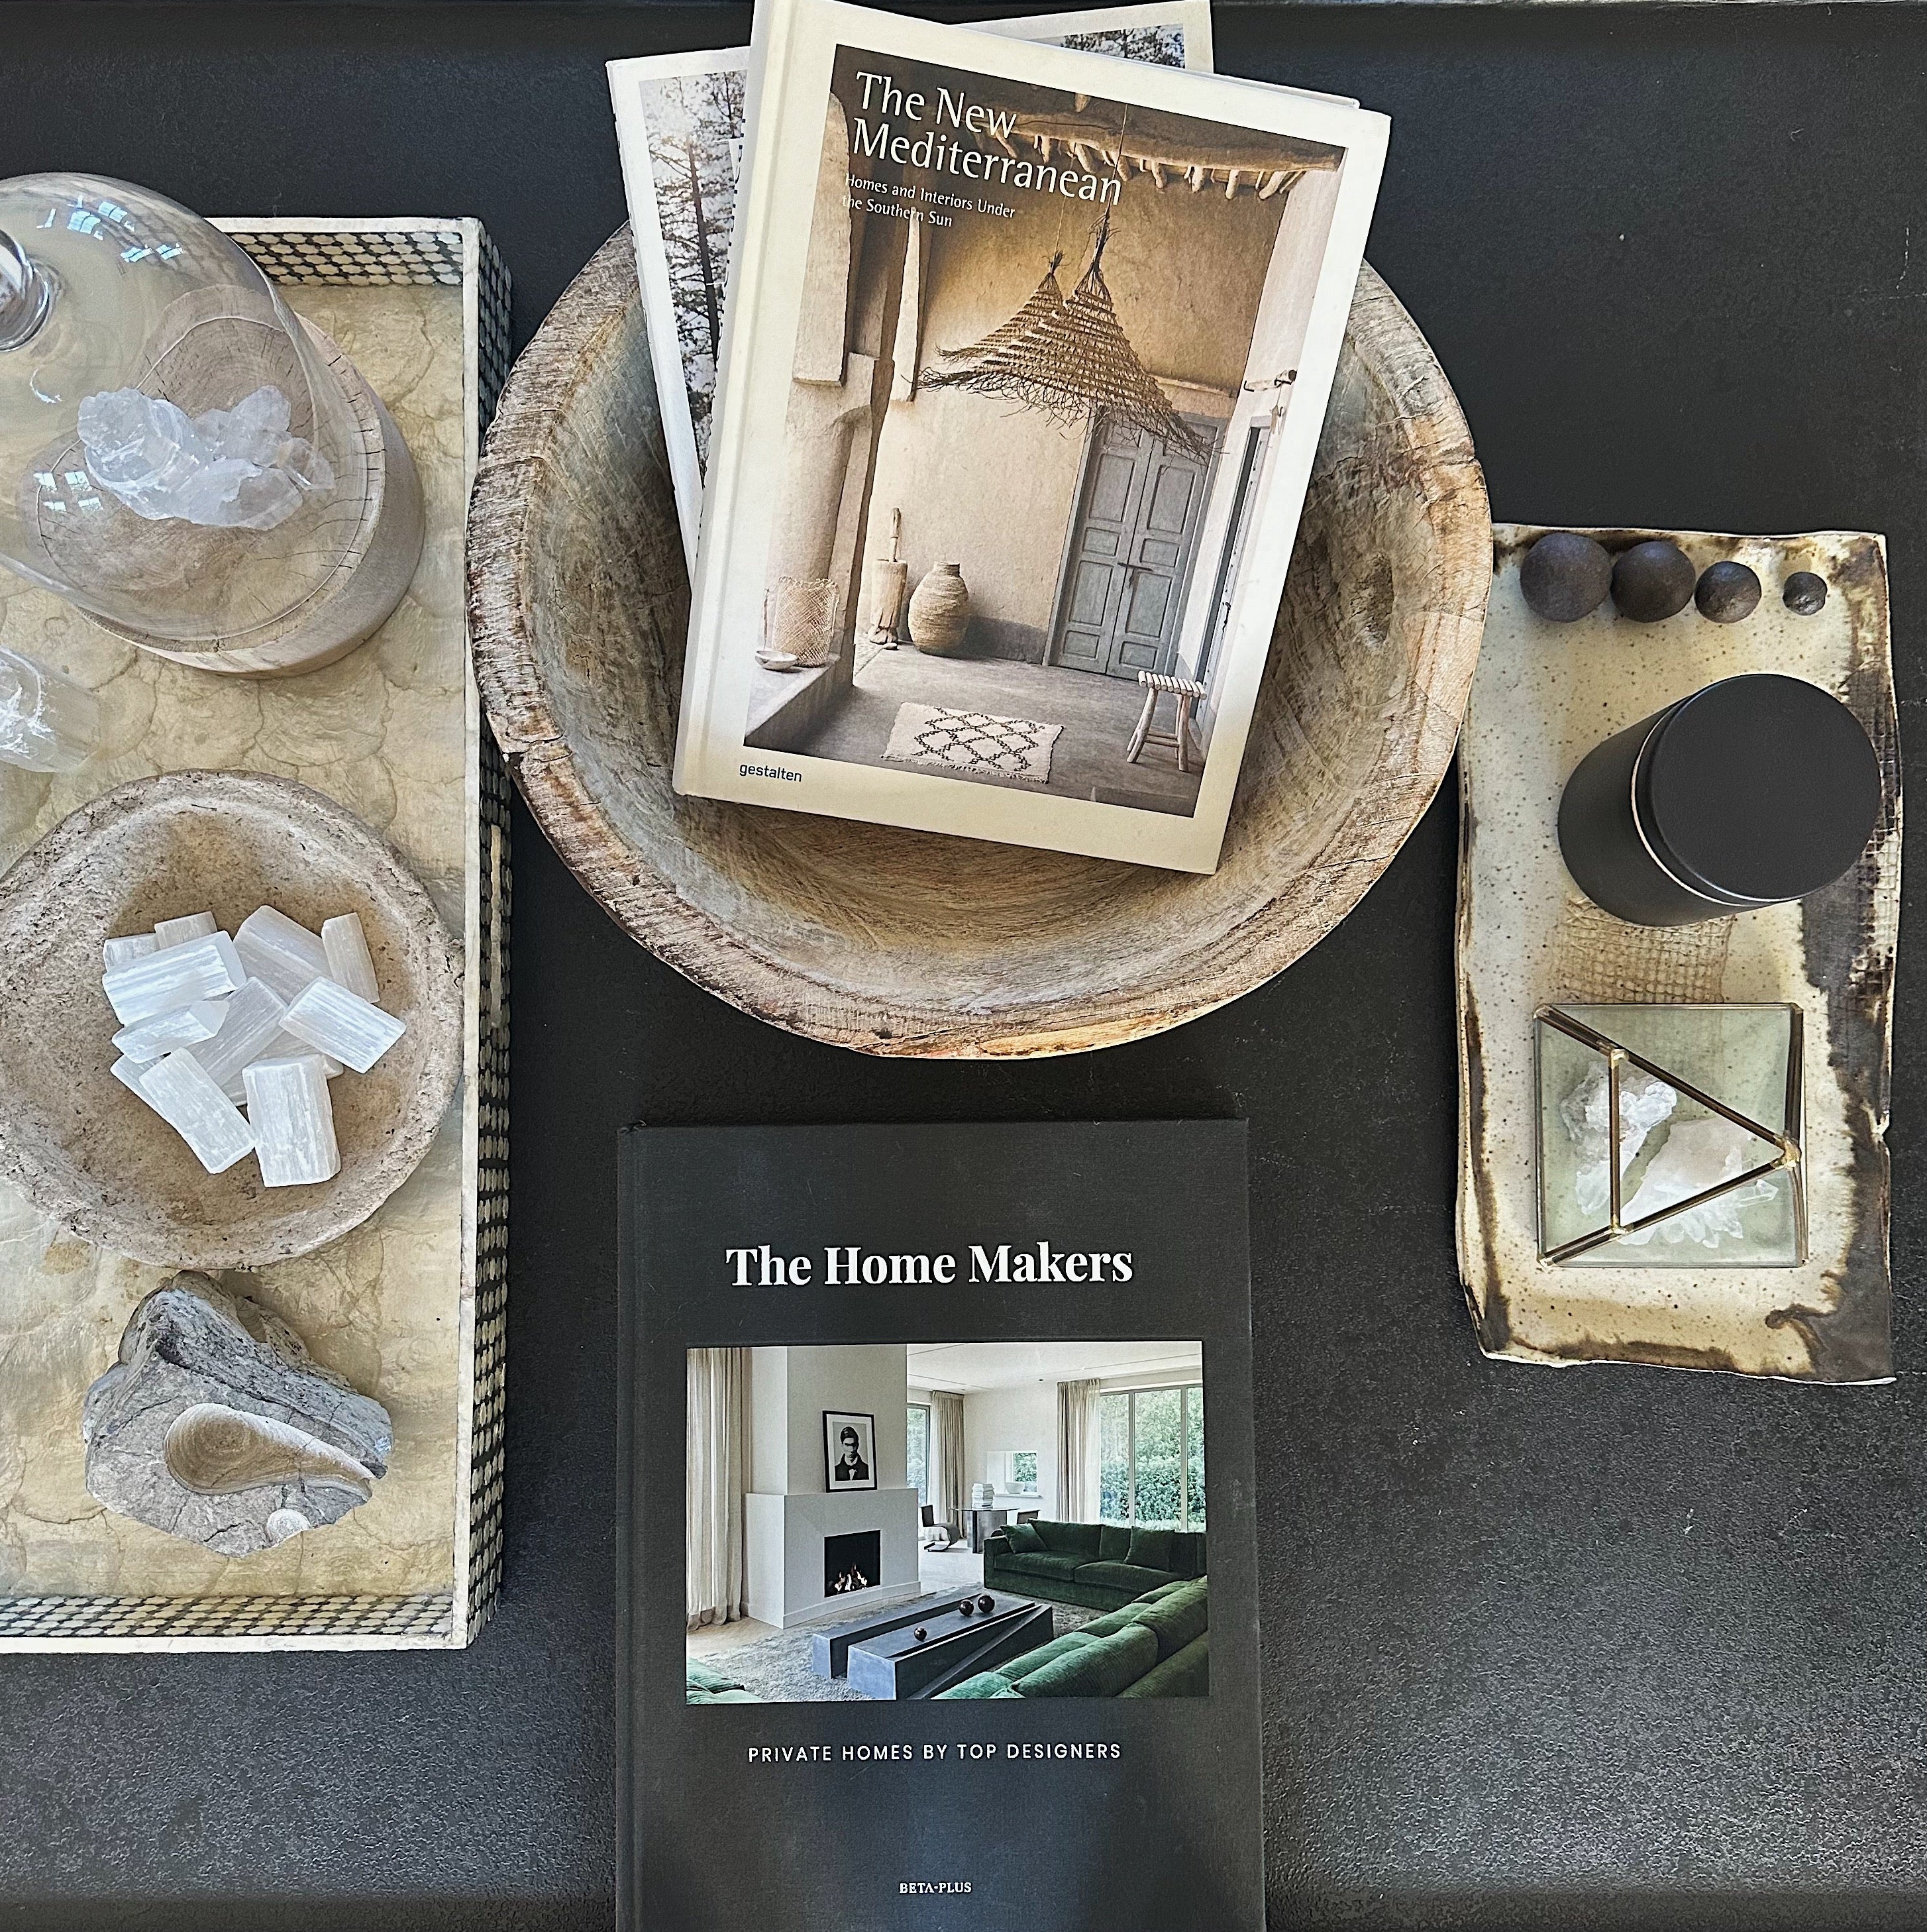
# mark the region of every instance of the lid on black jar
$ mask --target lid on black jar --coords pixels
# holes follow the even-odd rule
[[[1854,865],[1879,817],[1882,790],[1878,758],[1863,727],[1845,707],[1820,687],[1791,676],[1761,673],[1736,676],[1712,685],[1682,701],[1663,717],[1643,749],[1635,780],[1637,815],[1657,857],[1686,884],[1721,900],[1766,903],[1799,898],[1831,883]]]

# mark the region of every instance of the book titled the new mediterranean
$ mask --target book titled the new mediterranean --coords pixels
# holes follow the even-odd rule
[[[1215,870],[1375,200],[1389,124],[1344,101],[876,13],[832,0],[767,0],[757,15],[733,270],[693,599],[675,778],[685,793],[1199,872]]]
[[[1244,1124],[1217,1122],[634,1130],[622,1145],[620,1569],[622,1588],[619,1924],[646,1932],[1257,1932],[1265,1922],[1253,1396]]]
[[[712,421],[742,149],[750,47],[739,46],[616,60],[607,66],[662,428],[688,558],[694,568],[709,430]],[[976,22],[977,30],[1065,45],[1159,64],[1211,70],[1212,36],[1209,0],[1148,0],[1146,4]]]

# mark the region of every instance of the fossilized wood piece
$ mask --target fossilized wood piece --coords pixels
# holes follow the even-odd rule
[[[1487,634],[1463,733],[1458,950],[1461,1082],[1459,1264],[1481,1348],[1490,1356],[1560,1365],[1608,1359],[1851,1383],[1891,1377],[1888,1125],[1892,996],[1899,906],[1901,785],[1884,547],[1878,536],[1842,532],[1758,538],[1673,532],[1591,532],[1611,548],[1655,534],[1680,543],[1698,568],[1731,557],[1755,570],[1766,592],[1753,616],[1733,625],[1707,622],[1692,607],[1660,624],[1631,624],[1604,609],[1569,625],[1542,622],[1524,608],[1517,565],[1541,529],[1500,526]],[[1532,1013],[1554,1000],[1793,1002],[1803,1012],[1809,1262],[1795,1269],[1575,1269],[1538,1260]],[[1721,676],[1769,669],[1805,678],[1833,692],[1868,729],[1883,770],[1882,819],[1856,871],[1808,900],[1701,925],[1662,929],[1623,925],[1585,901],[1563,869],[1555,837],[1557,800],[1573,766],[1601,739]],[[1795,616],[1780,601],[1785,577],[1803,568],[1825,576],[1833,592],[1820,614]]]
[[[1208,878],[675,796],[670,780],[688,603],[682,550],[662,446],[628,231],[596,255],[518,362],[490,435],[470,514],[470,588],[476,670],[497,737],[540,824],[583,883],[632,935],[706,988],[763,1018],[824,1040],[877,1053],[982,1057],[1076,1052],[1157,1032],[1239,997],[1295,960],[1347,914],[1391,859],[1433,796],[1449,760],[1477,648],[1491,564],[1486,496],[1462,416],[1422,336],[1373,272],[1362,274],[1218,872]]]
[[[175,772],[123,784],[72,813],[0,878],[0,1007],[9,1017],[0,1037],[0,1173],[74,1235],[163,1267],[250,1268],[313,1251],[361,1224],[405,1180],[425,1155],[460,1078],[463,1018],[460,959],[430,897],[392,849],[348,812],[311,788],[259,772]],[[313,929],[331,915],[356,911],[376,956],[385,996],[409,1030],[370,1073],[337,1083],[333,1100],[341,1170],[331,1181],[302,1189],[266,1189],[251,1159],[207,1174],[187,1147],[111,1076],[110,1012],[99,994],[100,942],[187,902],[209,904],[229,932],[262,904],[278,906]]]
[[[313,1360],[291,1328],[248,1298],[232,1294],[203,1274],[181,1273],[140,1301],[126,1327],[116,1362],[88,1389],[82,1416],[87,1490],[108,1508],[227,1557],[249,1556],[318,1525],[333,1522],[368,1499],[386,1468],[393,1434],[388,1410]]]

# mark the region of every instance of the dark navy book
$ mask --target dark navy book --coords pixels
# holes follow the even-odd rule
[[[1261,1928],[1264,1911],[1245,1126],[1218,1122],[631,1130],[623,1142],[621,1918],[639,1932],[1170,1932]]]

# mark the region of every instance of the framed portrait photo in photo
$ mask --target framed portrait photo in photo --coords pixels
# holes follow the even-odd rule
[[[874,1490],[878,1487],[874,1450],[874,1414],[826,1410],[823,1413],[827,1489],[831,1492]]]

